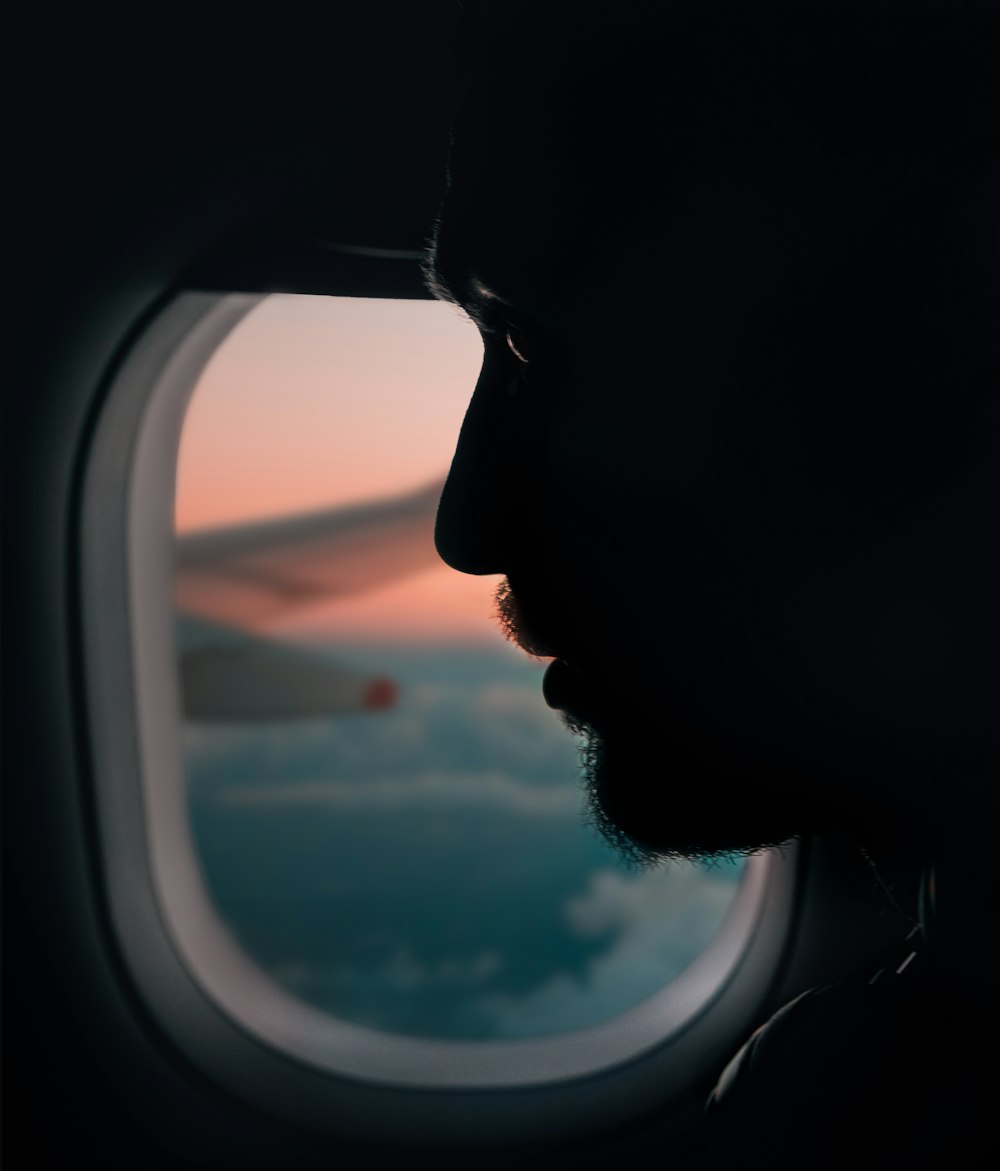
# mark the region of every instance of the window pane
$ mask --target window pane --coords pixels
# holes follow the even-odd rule
[[[582,821],[576,743],[540,697],[543,665],[505,644],[490,615],[498,578],[466,578],[437,562],[431,541],[434,506],[481,360],[481,345],[472,323],[440,302],[272,296],[248,316],[220,348],[197,388],[185,423],[177,475],[178,605],[190,820],[207,890],[237,941],[274,980],[296,996],[345,1020],[411,1035],[459,1040],[532,1036],[596,1024],[635,1006],[677,975],[713,938],[734,895],[743,864],[630,873]]]

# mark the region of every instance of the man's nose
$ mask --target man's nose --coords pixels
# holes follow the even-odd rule
[[[532,440],[523,415],[523,402],[514,390],[509,362],[487,355],[465,418],[437,513],[435,540],[438,553],[447,564],[464,573],[483,575],[509,572],[516,545],[528,520],[524,510],[527,477],[530,473],[529,446]]]

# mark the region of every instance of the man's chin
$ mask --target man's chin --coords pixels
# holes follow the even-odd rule
[[[566,718],[567,725],[584,740],[582,755],[589,820],[609,844],[630,864],[648,868],[668,859],[708,860],[755,853],[776,846],[820,825],[808,823],[822,820],[818,809],[811,818],[801,807],[801,788],[779,770],[759,768],[749,758],[735,759],[717,749],[707,749],[665,736],[653,744],[642,730],[633,727],[627,735],[601,732],[578,720]]]

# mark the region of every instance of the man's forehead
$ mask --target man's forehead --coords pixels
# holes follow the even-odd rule
[[[524,216],[478,215],[474,205],[458,208],[453,219],[443,215],[434,267],[445,296],[465,307],[473,318],[487,324],[510,306],[529,317],[555,325],[598,302],[627,304],[632,318],[678,309],[677,297],[700,303],[696,294],[703,286],[715,288],[717,297],[757,299],[767,289],[775,289],[788,262],[795,215],[785,200],[767,190],[737,182],[695,181],[686,186],[686,197],[678,204],[631,214],[623,203],[614,217],[579,208],[571,215],[525,222]]]

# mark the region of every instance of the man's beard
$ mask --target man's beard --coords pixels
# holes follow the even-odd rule
[[[683,710],[683,702],[656,695],[654,683],[641,679],[642,665],[632,660],[625,669],[587,667],[588,710],[559,713],[568,730],[582,739],[581,762],[588,821],[627,863],[644,869],[671,859],[711,860],[770,849],[808,830],[819,829],[825,813],[819,808],[803,809],[809,790],[800,772],[780,759],[783,754],[749,739],[704,730],[704,721]],[[546,657],[556,651],[526,618],[519,600],[505,579],[496,594],[497,617],[505,636],[530,654]],[[630,676],[630,687],[621,686],[625,675]]]
[[[561,717],[570,731],[582,738],[581,763],[588,822],[629,865],[647,869],[670,859],[710,860],[760,852],[797,836],[802,828],[791,809],[788,789],[771,774],[764,774],[749,761],[727,761],[720,752],[701,753],[687,741],[668,732],[650,737],[650,721],[637,716],[602,732],[590,723],[565,714]]]

